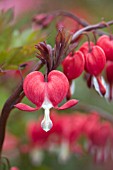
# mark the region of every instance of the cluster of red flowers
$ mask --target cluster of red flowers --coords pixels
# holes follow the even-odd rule
[[[31,149],[35,148],[42,149],[52,150],[56,150],[56,148],[59,148],[60,159],[64,159],[65,160],[69,157],[69,153],[84,154],[83,150],[93,155],[96,161],[101,162],[101,161],[105,161],[111,159],[113,159],[113,129],[112,125],[108,122],[104,120],[103,120],[99,117],[98,113],[95,112],[88,114],[75,113],[70,115],[71,114],[64,114],[60,115],[55,112],[53,113],[51,118],[54,123],[53,128],[47,133],[44,132],[41,128],[40,123],[41,119],[37,121],[32,121],[28,122],[27,128],[27,132],[31,146]],[[82,139],[82,137],[85,137],[84,145],[80,144],[80,139]],[[64,151],[68,151],[65,154]],[[63,154],[62,151],[62,146],[63,148]]]
[[[99,38],[96,44],[96,45],[92,42],[86,42],[81,46],[79,50],[75,52],[71,52],[63,61],[62,63],[64,75],[62,72],[53,69],[52,71],[50,70],[47,75],[43,75],[40,71],[35,71],[27,75],[24,81],[23,86],[24,92],[26,96],[32,103],[36,105],[36,108],[33,108],[25,104],[21,103],[16,104],[15,107],[21,110],[28,111],[30,111],[29,112],[38,110],[42,107],[45,111],[45,113],[44,118],[41,123],[42,128],[47,132],[48,131],[52,128],[52,122],[49,115],[50,113],[50,109],[54,107],[58,110],[63,110],[71,107],[77,104],[78,100],[73,99],[69,100],[71,97],[71,89],[70,91],[71,84],[73,79],[75,79],[81,75],[84,70],[86,71],[86,75],[85,77],[87,81],[88,87],[92,87],[93,86],[98,91],[100,95],[104,96],[109,93],[109,98],[111,101],[112,97],[112,93],[113,75],[112,77],[113,61],[112,53],[113,49],[113,42],[112,37],[107,36],[104,35]],[[51,49],[48,45],[42,43],[35,47],[38,49],[45,50],[49,53]],[[106,67],[106,74],[107,80],[109,84],[109,88],[105,83],[101,75],[105,67]],[[58,104],[66,97],[68,100],[63,106],[59,107],[58,108]],[[43,58],[42,56],[43,60],[46,60]],[[107,94],[106,92],[107,89]]]
[[[76,52],[72,54],[72,53],[67,56],[63,62],[63,70],[65,74],[70,82],[74,79],[80,76],[83,71],[85,70],[86,72],[86,78],[88,86],[89,87],[95,86],[95,89],[98,90],[99,93],[104,96],[106,93],[108,94],[109,92],[109,98],[111,101],[112,97],[112,91],[113,77],[112,73],[113,69],[113,54],[112,56],[113,50],[113,39],[111,36],[103,35],[97,41],[96,45],[92,42],[86,42],[80,47],[79,51]],[[105,81],[103,84],[103,79],[101,76],[101,74],[104,69],[105,67],[105,76],[107,81],[109,85],[108,89],[106,84],[105,86]]]

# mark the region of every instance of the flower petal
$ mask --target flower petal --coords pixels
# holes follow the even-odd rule
[[[26,111],[30,112],[35,111],[39,109],[41,109],[36,107],[37,108],[33,108],[27,105],[22,103],[19,103],[13,106],[17,108],[20,110]]]
[[[44,100],[45,92],[45,86],[44,77],[42,73],[38,71],[34,71],[27,75],[24,81],[23,87],[26,97],[33,103],[38,107],[42,107],[41,106]]]
[[[62,72],[55,70],[54,70],[50,72],[48,76],[48,81],[46,86],[47,90],[46,88],[47,92],[48,96],[47,96],[51,102],[54,107],[58,105],[66,96],[69,88],[69,83],[67,78]]]
[[[70,100],[63,105],[64,106],[59,107],[55,107],[56,109],[61,110],[67,109],[74,106],[75,105],[80,101],[73,99],[71,100]]]

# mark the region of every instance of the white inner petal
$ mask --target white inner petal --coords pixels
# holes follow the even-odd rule
[[[102,95],[100,91],[98,83],[96,78],[93,76],[93,79],[92,79],[95,90],[98,92],[101,97],[102,97]]]
[[[42,107],[44,110],[44,117],[41,123],[41,126],[43,130],[47,132],[48,131],[52,128],[53,124],[50,118],[50,110],[53,106],[51,102],[50,101],[46,95],[45,98],[45,99],[42,105]]]
[[[46,95],[43,103],[42,106],[43,109],[49,109],[53,107],[52,103],[50,101]]]
[[[75,81],[73,79],[71,86],[70,87],[71,95],[73,95],[75,91]]]
[[[100,91],[98,83],[96,77],[93,76],[93,79],[92,79],[95,90],[98,92],[101,97],[103,97]],[[103,84],[106,89],[107,87],[105,86],[107,86],[105,81],[103,77],[101,77],[102,84]]]

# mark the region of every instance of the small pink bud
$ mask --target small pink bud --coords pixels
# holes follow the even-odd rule
[[[104,35],[102,36],[98,39],[97,44],[99,46],[104,50],[106,57],[107,60],[113,61],[113,39],[110,38],[110,36]]]
[[[63,71],[66,76],[67,76],[68,80],[72,80],[80,76],[81,74],[84,70],[84,66],[85,62],[84,60],[84,56],[81,51],[78,51],[73,54],[69,54],[64,60],[62,64],[63,66]]]

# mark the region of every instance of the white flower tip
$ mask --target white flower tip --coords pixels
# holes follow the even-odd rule
[[[43,130],[47,132],[52,128],[53,124],[51,120],[47,120],[43,119],[41,123],[41,126]]]

